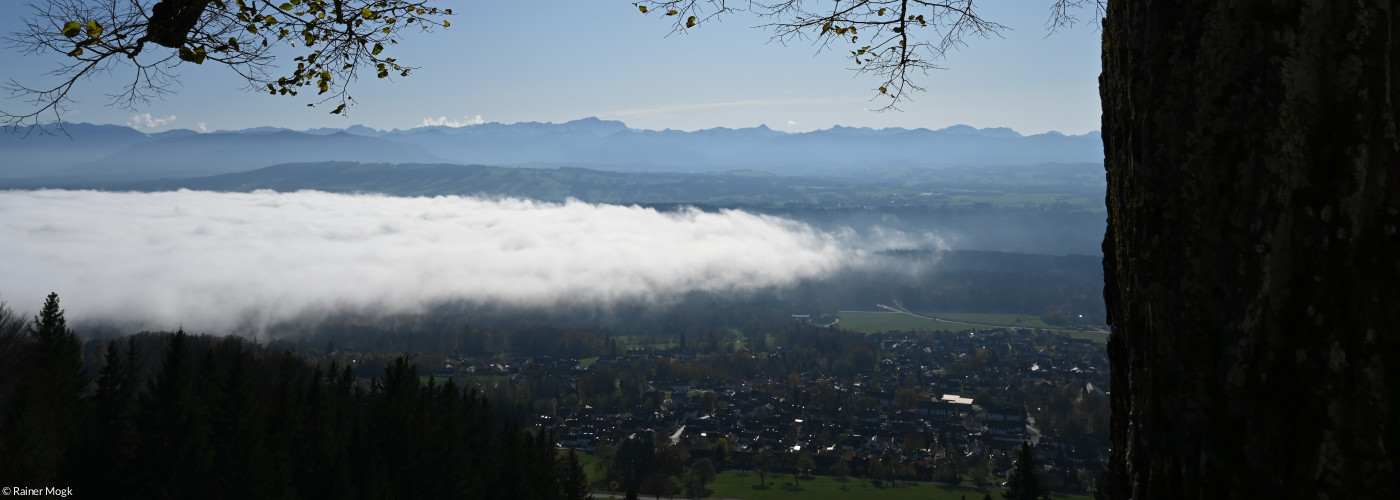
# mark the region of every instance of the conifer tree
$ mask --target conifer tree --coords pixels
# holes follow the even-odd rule
[[[96,391],[92,399],[96,426],[86,435],[87,441],[84,445],[84,469],[89,472],[73,486],[84,489],[99,487],[118,490],[124,489],[117,486],[126,475],[124,469],[134,457],[135,437],[126,437],[134,434],[134,419],[132,401],[125,397],[126,388],[131,382],[126,379],[130,371],[122,360],[119,346],[116,340],[108,343],[105,353],[105,363],[96,382]]]
[[[83,429],[84,403],[83,396],[90,382],[82,368],[82,343],[68,327],[56,293],[50,293],[40,313],[29,326],[27,343],[21,361],[20,379],[1,421],[0,438],[0,477],[7,484],[20,484],[40,486],[59,485],[64,479],[60,476],[70,455],[76,455],[79,432]]]
[[[582,500],[591,498],[588,492],[588,478],[575,452],[571,449],[561,460],[560,468],[561,478],[561,495],[564,500]]]
[[[164,362],[156,378],[149,383],[149,392],[143,417],[142,462],[140,469],[143,474],[142,487],[155,495],[169,497],[182,497],[196,494],[206,483],[211,466],[207,452],[209,433],[207,418],[208,409],[204,404],[199,385],[199,363],[191,357],[188,335],[181,329],[171,338]]]
[[[1014,474],[1008,482],[1008,489],[1003,494],[1003,498],[1010,500],[1050,500],[1049,491],[1040,485],[1036,472],[1036,467],[1030,443],[1023,442],[1015,467]]]

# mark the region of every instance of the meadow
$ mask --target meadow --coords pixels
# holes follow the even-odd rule
[[[1089,339],[1098,342],[1107,342],[1107,332],[1066,330],[1044,322],[1037,316],[1021,314],[975,313],[917,313],[921,316],[889,311],[841,311],[837,314],[840,319],[839,327],[862,333],[873,333],[889,331],[930,330],[958,330],[983,326],[1050,330],[1061,335],[1066,335],[1072,338]]]

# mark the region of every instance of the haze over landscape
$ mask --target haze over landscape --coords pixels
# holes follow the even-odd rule
[[[131,493],[208,491],[227,498],[376,496],[583,499],[590,493],[736,498],[803,486],[773,482],[779,472],[817,492],[856,494],[851,478],[888,495],[989,495],[1015,476],[1074,496],[1090,493],[1109,450],[1102,254],[1106,181],[1093,87],[1095,39],[1087,32],[1046,39],[1042,16],[1007,5],[992,7],[1003,35],[947,61],[973,68],[900,100],[894,112],[878,82],[830,77],[847,62],[835,51],[799,56],[742,24],[705,22],[703,30],[670,32],[633,3],[617,9],[549,0],[535,4],[527,38],[503,22],[522,5],[483,2],[461,7],[443,33],[394,39],[388,53],[423,61],[414,74],[356,81],[351,107],[332,116],[331,101],[232,90],[200,47],[177,53],[181,90],[106,107],[106,73],[84,80],[52,122],[47,112],[0,131],[0,240],[7,241],[0,292],[0,479],[90,492],[103,483]],[[99,52],[108,26],[65,22],[37,34]],[[321,3],[287,2],[253,18],[239,2],[238,37],[262,36],[275,19]],[[3,52],[0,62],[41,83],[54,59]],[[349,16],[398,28],[375,2]],[[1041,461],[1065,463],[1039,471],[1023,441],[1041,444]],[[0,100],[6,114],[32,103],[18,92]],[[88,418],[95,432],[61,436]],[[377,58],[384,47],[361,40],[361,52]],[[35,450],[10,463],[7,445]],[[0,32],[22,28],[0,15]]]
[[[382,131],[361,127],[299,131],[271,128],[212,133],[176,130],[150,135],[122,126],[67,125],[68,136],[5,134],[0,140],[10,154],[0,169],[0,185],[31,189],[0,194],[4,235],[26,264],[3,271],[7,296],[35,296],[60,289],[83,320],[122,324],[125,332],[183,326],[201,331],[261,334],[269,324],[340,311],[402,313],[453,300],[548,307],[563,302],[606,306],[621,300],[665,301],[694,292],[741,293],[790,285],[871,265],[882,251],[998,250],[1033,254],[1094,253],[1103,224],[1096,202],[1102,195],[1098,136],[1022,135],[1010,129],[958,126],[937,130],[836,128],[804,133],[754,129],[715,129],[693,132],[641,130],[591,117],[564,123],[489,124]]]
[[[611,498],[1043,500],[1054,499],[1400,498],[1400,334],[1400,89],[1392,34],[1400,16],[1390,1],[1086,0],[908,2],[900,0],[692,0],[477,2],[418,0],[36,0],[0,5],[0,249],[0,496],[129,498]]]

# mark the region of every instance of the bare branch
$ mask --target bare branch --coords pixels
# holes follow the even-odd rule
[[[1010,28],[981,16],[973,0],[797,0],[730,2],[722,0],[655,0],[634,3],[642,13],[673,17],[673,32],[682,32],[726,13],[746,12],[768,21],[760,26],[773,32],[770,41],[786,45],[791,42],[811,43],[819,52],[848,46],[854,72],[875,76],[880,82],[875,99],[890,99],[879,111],[896,109],[897,104],[925,89],[916,82],[931,70],[943,69],[939,64],[953,52],[966,46],[968,39],[997,37]],[[1102,15],[1103,0],[1054,0],[1049,25],[1050,31],[1078,23],[1073,13],[1086,2],[1094,1]]]
[[[109,105],[125,108],[141,107],[171,91],[179,82],[177,68],[182,65],[212,63],[227,67],[247,81],[249,89],[294,96],[309,85],[323,98],[309,106],[331,102],[340,104],[331,113],[342,113],[351,102],[349,87],[363,68],[373,68],[376,77],[407,76],[413,69],[386,54],[404,31],[427,31],[451,25],[443,18],[452,14],[451,9],[438,9],[425,0],[52,0],[31,4],[22,29],[4,38],[11,47],[27,54],[61,54],[66,58],[48,75],[60,81],[52,86],[30,86],[13,79],[0,87],[33,106],[23,112],[0,111],[0,127],[43,127],[48,117],[61,128],[72,90],[80,81],[113,71],[130,71],[130,80],[121,90],[108,94]],[[305,49],[304,55],[294,58],[295,68],[278,66],[271,52],[278,43]]]
[[[1082,10],[1086,3],[1092,2],[1095,8],[1094,19],[1101,19],[1105,16],[1106,0],[1055,0],[1050,7],[1050,15],[1046,24],[1047,36],[1061,29],[1072,28],[1081,22],[1075,12]]]

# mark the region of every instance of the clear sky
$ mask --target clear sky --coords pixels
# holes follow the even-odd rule
[[[940,128],[956,124],[1012,128],[1026,135],[1052,130],[1076,135],[1100,128],[1098,89],[1100,32],[1092,22],[1047,37],[1048,0],[991,0],[981,6],[984,17],[1012,28],[1003,38],[975,39],[919,82],[928,89],[900,106],[904,111],[873,113],[884,101],[871,99],[880,80],[850,72],[845,47],[818,54],[813,46],[768,44],[769,32],[753,27],[762,21],[740,13],[680,34],[670,34],[669,19],[643,15],[627,0],[555,0],[468,2],[445,0],[438,5],[453,8],[452,27],[432,34],[409,34],[392,56],[418,69],[411,77],[390,80],[363,79],[350,89],[357,102],[346,117],[327,115],[328,108],[306,108],[309,98],[272,96],[245,91],[243,81],[226,68],[188,65],[180,67],[181,85],[177,94],[134,111],[106,106],[105,94],[119,88],[130,74],[123,71],[84,82],[75,95],[79,100],[65,121],[135,125],[146,132],[180,128],[212,130],[272,126],[300,129],[361,124],[379,129],[410,128],[430,123],[565,121],[591,116],[620,120],[635,128],[692,130],[715,127],[748,127],[762,124],[784,131],[806,131],[834,126]],[[3,75],[37,85],[61,56],[24,54],[0,50]],[[6,0],[0,8],[0,31],[11,34],[28,8],[22,2]],[[12,98],[0,100],[6,111],[23,109],[24,103]]]

